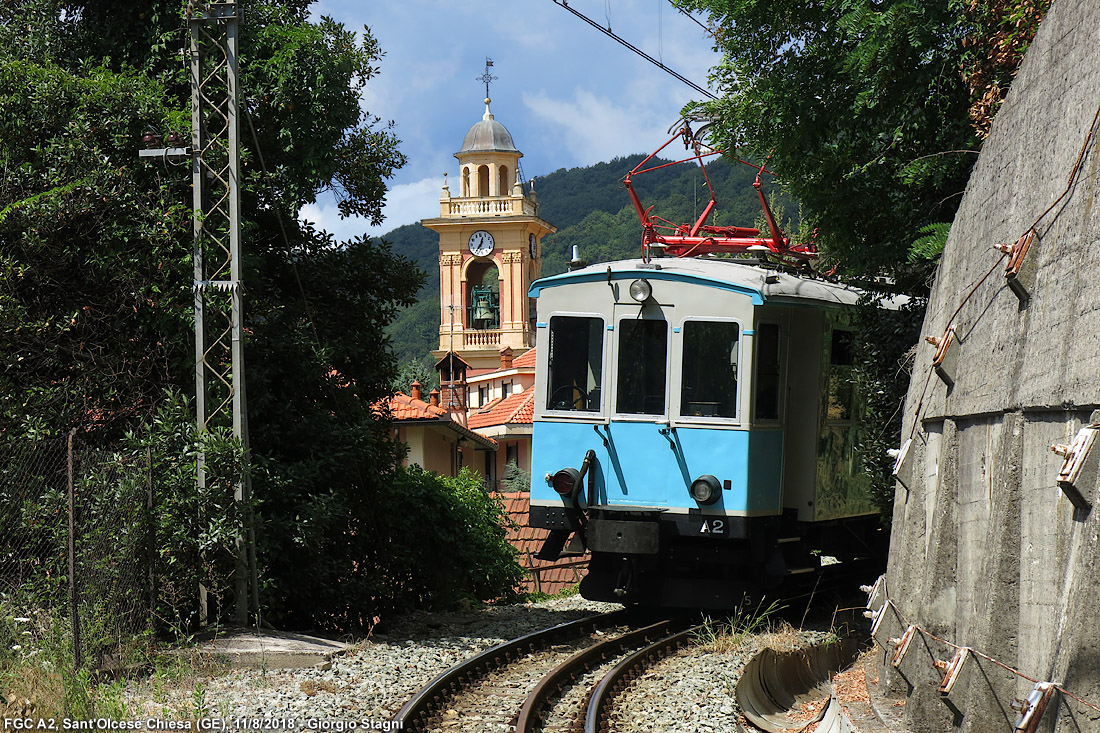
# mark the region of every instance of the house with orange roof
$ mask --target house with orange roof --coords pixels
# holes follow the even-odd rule
[[[469,427],[483,435],[494,438],[500,448],[494,455],[485,454],[486,464],[483,473],[487,486],[495,490],[502,488],[501,481],[506,475],[508,463],[513,463],[521,470],[529,472],[531,464],[532,422],[534,395],[534,387],[489,403],[486,407],[469,411]],[[524,491],[530,487],[522,487]],[[517,489],[521,487],[506,487]]]
[[[438,349],[432,352],[442,391],[424,403],[414,386],[412,396],[396,395],[392,406],[399,438],[410,444],[409,461],[440,473],[455,473],[462,464],[480,472],[489,490],[498,491],[516,525],[506,531],[528,573],[525,589],[552,593],[577,581],[585,566],[585,558],[548,562],[534,557],[548,530],[526,527],[530,486],[507,486],[502,483],[510,462],[529,474],[531,465],[537,327],[533,299],[529,297],[530,285],[542,275],[542,239],[557,229],[539,216],[533,181],[524,183],[518,162],[522,156],[505,127],[492,116],[487,97],[483,117],[470,128],[456,157],[461,165],[453,194],[445,173],[439,197],[440,215],[420,221],[439,236],[440,323]]]
[[[500,447],[494,456],[485,455],[486,464],[482,472],[488,486],[494,489],[502,488],[501,480],[505,477],[508,464],[513,463],[521,470],[529,472],[531,464],[532,421],[534,401],[535,348],[514,359],[510,348],[505,347],[501,352],[500,368],[493,370],[478,370],[475,374],[467,376],[471,406],[468,412],[467,426],[483,435],[494,438]]]
[[[500,351],[500,367],[475,369],[468,370],[466,379],[469,391],[469,403],[471,408],[483,408],[492,403],[533,387],[535,380],[535,367],[536,349],[532,348],[515,359],[511,347],[506,347]]]
[[[427,402],[422,399],[420,382],[413,382],[410,396],[398,391],[388,402],[394,425],[396,439],[407,444],[409,449],[403,465],[416,464],[427,470],[449,476],[456,476],[464,465],[481,473],[483,466],[494,464],[498,446],[496,441],[461,424],[450,411],[440,405],[439,391],[432,389]]]

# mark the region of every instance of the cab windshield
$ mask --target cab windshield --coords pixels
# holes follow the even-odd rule
[[[666,395],[667,324],[665,320],[649,319],[623,319],[619,324],[616,411],[621,414],[663,415],[665,411]]]
[[[687,321],[682,328],[683,348],[680,414],[684,417],[703,417],[736,418],[737,375],[740,331],[738,323],[726,321]]]
[[[548,385],[546,409],[558,411],[573,411],[594,412],[600,410],[604,322],[598,317],[554,316],[549,323]]]

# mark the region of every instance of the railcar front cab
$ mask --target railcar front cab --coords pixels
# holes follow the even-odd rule
[[[550,560],[590,550],[593,556],[580,590],[587,599],[683,606],[731,608],[817,563],[805,526],[810,523],[872,513],[866,489],[853,475],[852,438],[858,422],[849,376],[851,348],[840,305],[853,303],[858,295],[837,287],[726,260],[663,260],[658,263],[630,261],[598,266],[537,281],[529,293],[538,299],[538,342],[530,525],[552,530],[539,556]]]

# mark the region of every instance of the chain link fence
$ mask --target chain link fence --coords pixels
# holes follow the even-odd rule
[[[61,634],[71,646],[75,666],[109,671],[124,655],[135,639],[152,630],[157,591],[156,582],[151,459],[147,453],[128,454],[83,448],[72,436],[67,440],[44,440],[32,442],[0,442],[0,618],[21,621],[3,642],[17,649],[23,635],[31,637],[47,628]]]

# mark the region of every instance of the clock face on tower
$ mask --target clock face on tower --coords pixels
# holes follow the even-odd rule
[[[535,234],[531,233],[529,236],[529,253],[531,259],[537,259],[537,240]]]
[[[494,245],[494,239],[490,232],[483,230],[478,230],[471,235],[468,243],[469,251],[476,256],[487,256],[493,251]]]

